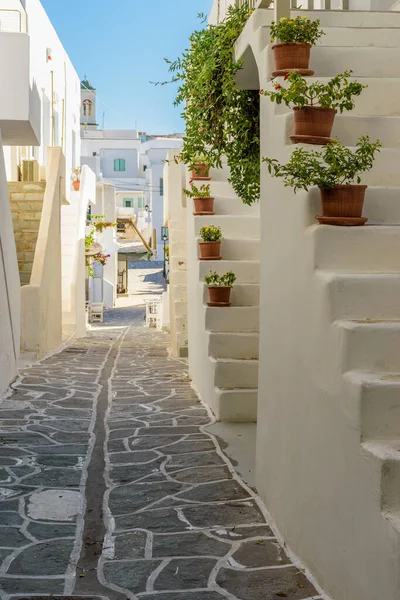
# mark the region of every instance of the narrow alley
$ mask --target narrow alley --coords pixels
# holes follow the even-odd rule
[[[298,599],[322,598],[300,570],[290,562],[266,522],[263,505],[254,492],[241,481],[216,438],[205,429],[213,420],[191,387],[185,360],[168,358],[168,335],[144,327],[143,307],[123,308],[108,312],[105,323],[91,330],[87,337],[41,363],[24,370],[13,391],[0,405],[1,447],[0,555],[3,562],[0,577],[0,598],[22,595],[71,595],[158,600],[217,600],[223,598],[246,600],[272,600],[280,597]]]

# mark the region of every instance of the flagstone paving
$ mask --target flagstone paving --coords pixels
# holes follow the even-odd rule
[[[114,310],[106,316],[106,326],[98,327],[59,354],[24,370],[11,395],[0,403],[0,598],[36,595],[82,595],[152,600],[275,600],[280,597],[301,600],[321,597],[300,569],[293,565],[266,522],[263,507],[256,494],[243,483],[223,453],[216,438],[204,429],[212,420],[191,387],[184,360],[168,358],[167,335],[144,328],[142,308]]]

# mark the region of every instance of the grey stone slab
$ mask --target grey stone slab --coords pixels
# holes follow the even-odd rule
[[[6,525],[7,526],[19,526],[23,524],[23,520],[21,516],[16,512],[0,512],[0,525],[2,526]]]
[[[143,427],[139,429],[138,436],[179,436],[197,432],[199,428],[192,426],[166,427],[159,427],[155,426],[150,428]]]
[[[77,456],[71,455],[72,456],[64,455],[52,455],[48,456],[44,455],[35,457],[35,464],[44,466],[49,467],[75,467],[79,465],[84,455]]]
[[[61,443],[68,443],[85,444],[89,442],[90,438],[90,434],[86,433],[64,432],[57,432],[53,437],[54,440]]]
[[[26,576],[64,575],[67,569],[74,543],[74,539],[60,539],[58,540],[38,543],[22,551],[12,562],[8,570],[8,574],[13,574],[17,575],[22,573]]]
[[[117,585],[120,588],[126,589],[136,593],[144,592],[146,588],[146,583],[148,578],[151,574],[159,565],[161,561],[151,560],[146,561],[140,561],[136,562],[132,561],[116,562],[109,562],[104,565],[104,576],[107,582]]]
[[[182,509],[185,516],[192,526],[204,528],[219,526],[224,526],[224,527],[242,524],[264,524],[264,519],[254,501],[247,501],[243,503],[237,503],[231,502],[224,504],[216,504],[188,506]]]
[[[208,451],[208,452],[179,455],[173,455],[166,465],[166,470],[171,471],[182,470],[180,469],[195,467],[218,466],[224,466],[225,462],[216,452]]]
[[[231,548],[230,544],[220,542],[201,532],[191,532],[175,535],[155,535],[153,541],[153,558],[165,558],[177,556],[212,556],[221,557],[225,555]]]
[[[110,476],[111,480],[115,483],[123,483],[130,482],[134,481],[158,471],[164,459],[162,458],[157,458],[150,463],[147,463],[139,465],[132,465],[124,466],[112,467],[110,471]]]
[[[143,484],[131,484],[119,486],[111,491],[110,496],[109,505],[111,510],[114,515],[119,515],[126,514],[145,507],[154,502],[164,497],[175,493],[182,490],[182,485],[178,483],[170,482],[165,483]]]
[[[71,524],[47,523],[41,523],[31,522],[28,526],[27,531],[39,541],[49,539],[67,537],[74,537],[76,530],[76,526]]]
[[[64,455],[85,456],[88,449],[88,445],[78,444],[69,444],[68,443],[49,447],[36,447],[31,450],[40,455]]]
[[[41,579],[29,578],[4,578],[0,577],[0,589],[9,594],[15,594],[34,595],[43,594],[47,596],[57,594],[62,595],[63,593],[65,584],[64,579],[51,579],[45,578]]]
[[[212,440],[208,438],[203,440],[194,440],[182,441],[174,444],[173,446],[160,448],[160,450],[166,454],[172,454],[197,453],[201,453],[209,451],[215,449],[215,445]]]
[[[68,468],[63,469],[59,468],[47,468],[46,470],[31,476],[26,477],[24,480],[25,484],[37,487],[42,486],[59,488],[60,487],[77,487],[79,486],[82,474],[81,470]]]
[[[116,535],[114,539],[114,555],[113,559],[117,560],[124,559],[124,560],[145,558],[145,549],[147,537],[146,533],[141,531],[134,531],[134,532]]]
[[[157,578],[154,585],[154,590],[174,590],[179,589],[186,590],[197,588],[206,588],[207,586],[209,577],[216,563],[215,559],[197,557],[197,558],[172,559],[170,563],[166,565]]]
[[[259,537],[257,538],[270,537],[274,537],[274,534],[268,525],[263,525],[253,526],[247,527],[238,525],[240,526],[229,527],[221,528],[223,529],[213,530],[213,535],[218,537],[222,539],[227,539],[233,541],[239,541],[248,538]]]
[[[18,528],[12,527],[0,527],[0,547],[18,548],[26,545],[32,542],[26,538],[23,533],[20,532]]]
[[[3,512],[17,512],[19,509],[19,501],[17,500],[8,500],[0,499],[0,513]]]
[[[161,509],[163,510],[146,511],[139,513],[115,517],[116,530],[118,531],[138,528],[161,533],[178,532],[187,530],[187,524],[178,518],[177,512],[172,509]]]
[[[153,460],[157,458],[157,453],[152,451],[133,451],[131,452],[122,452],[110,453],[109,457],[111,464],[139,464],[148,462]]]
[[[295,566],[286,568],[251,571],[224,569],[220,570],[217,577],[217,581],[218,585],[238,598],[242,600],[276,600],[280,597],[286,597],[295,600],[303,600],[310,597],[319,595],[313,586],[299,570]]]
[[[245,499],[249,497],[249,493],[235,480],[228,481],[224,481],[213,483],[200,484],[190,491],[179,494],[179,498],[183,498],[191,501],[204,502],[215,502]]]
[[[145,596],[146,600],[222,600],[225,596],[221,595],[216,592],[212,591],[194,591],[189,590],[182,592],[175,592],[159,594],[148,594]]]
[[[38,433],[30,432],[16,432],[8,436],[6,432],[0,432],[0,445],[5,446],[18,444],[22,446],[53,445],[53,442],[44,436]]]
[[[277,541],[259,539],[244,543],[236,553],[234,553],[233,557],[236,562],[248,568],[256,568],[270,566],[279,566],[287,564],[291,562],[285,554],[282,548]]]
[[[175,480],[184,483],[193,483],[193,484],[226,479],[231,479],[232,476],[228,468],[224,466],[218,467],[209,466],[204,468],[191,468],[171,473],[170,474]]]
[[[130,439],[130,447],[132,450],[136,450],[151,449],[156,448],[160,451],[165,453],[165,454],[169,453],[170,447],[175,444],[179,441],[179,437],[173,436],[159,436],[155,437],[149,436],[143,436],[140,438],[136,438]],[[168,445],[168,450],[165,449]]]

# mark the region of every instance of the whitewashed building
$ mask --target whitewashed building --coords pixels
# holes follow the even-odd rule
[[[81,226],[87,203],[94,195],[94,178],[91,185],[90,170],[83,174],[83,193],[73,192],[70,173],[80,162],[80,81],[68,56],[39,0],[0,0],[0,68],[3,90],[0,101],[0,126],[2,137],[0,152],[0,188],[1,192],[0,245],[1,264],[0,305],[0,393],[16,373],[20,348],[29,353],[31,360],[56,350],[65,336],[83,335],[85,330],[84,281],[84,231]]]
[[[88,165],[96,174],[98,181],[114,186],[116,195],[117,215],[135,217],[139,229],[150,241],[156,257],[163,259],[162,252],[161,227],[163,223],[163,201],[164,189],[163,168],[167,152],[171,149],[180,149],[182,142],[182,135],[151,135],[135,130],[113,130],[99,129],[97,122],[97,91],[88,80],[84,79],[81,83],[81,108],[82,164]]]

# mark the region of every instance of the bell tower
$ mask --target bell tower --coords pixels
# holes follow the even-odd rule
[[[89,80],[85,76],[81,83],[81,124],[82,128],[87,129],[97,129],[98,125],[96,121],[96,90],[91,84]]]

